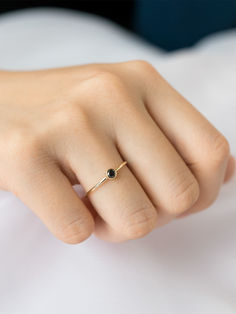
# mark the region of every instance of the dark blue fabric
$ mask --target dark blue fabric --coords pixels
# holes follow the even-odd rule
[[[236,27],[236,0],[138,0],[135,7],[134,22],[134,29],[141,35],[153,43],[169,51],[190,46],[197,42],[200,39],[209,34],[234,27]]]

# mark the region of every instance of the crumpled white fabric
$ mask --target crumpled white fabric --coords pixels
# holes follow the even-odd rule
[[[0,314],[60,314],[64,313],[99,314],[236,314],[236,198],[235,194],[236,178],[224,186],[216,203],[207,210],[187,218],[175,221],[153,232],[145,238],[120,244],[106,243],[92,236],[86,241],[78,245],[67,245],[54,238],[41,222],[22,202],[9,192],[0,191]],[[186,97],[221,130],[230,141],[233,153],[236,154],[236,31],[232,30],[211,36],[200,42],[195,47],[167,54],[103,19],[67,10],[41,8],[22,11],[5,15],[0,17],[0,69],[32,69],[80,64],[94,62],[112,62],[136,59],[145,59],[152,63],[164,77]]]

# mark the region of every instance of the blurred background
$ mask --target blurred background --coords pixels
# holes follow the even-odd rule
[[[136,33],[146,40],[162,48],[167,51],[172,51],[178,49],[192,46],[201,39],[210,34],[236,27],[236,0],[144,0],[120,1],[116,0],[104,1],[94,1],[90,0],[76,1],[71,0],[63,1],[24,1],[0,0],[0,13],[3,13],[19,9],[38,7],[60,7],[92,13],[107,18]]]

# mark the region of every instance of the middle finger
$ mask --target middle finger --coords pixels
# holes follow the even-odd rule
[[[153,203],[157,207],[160,214],[158,222],[159,225],[165,224],[170,220],[189,209],[197,200],[199,196],[199,186],[196,179],[174,147],[166,137],[152,118],[147,111],[144,106],[133,106],[133,119],[126,120],[125,117],[119,120],[116,126],[116,135],[117,145],[123,156],[129,160],[129,164],[133,172],[146,191]]]

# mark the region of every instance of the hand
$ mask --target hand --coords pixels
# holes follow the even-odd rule
[[[164,225],[175,218],[202,210],[210,206],[216,198],[224,179],[228,180],[233,172],[233,159],[230,155],[229,144],[223,135],[212,125],[183,97],[165,81],[162,77],[151,65],[143,60],[111,64],[94,64],[63,68],[24,72],[0,72],[0,188],[13,192],[36,213],[54,235],[66,243],[80,243],[94,232],[98,237],[111,241],[122,241],[142,237],[158,226]],[[86,192],[103,177],[107,168],[117,168],[125,159],[128,163],[119,172],[118,177],[113,181],[106,182],[86,198],[79,198],[71,185],[81,184]]]

